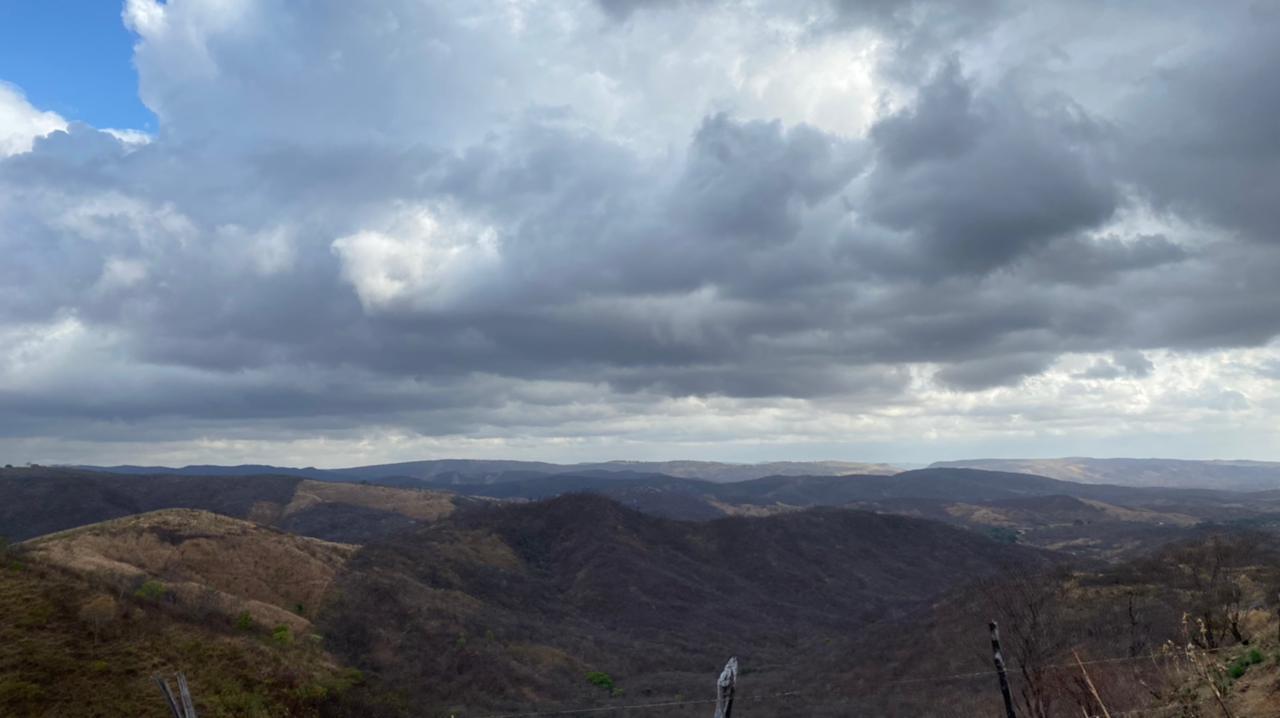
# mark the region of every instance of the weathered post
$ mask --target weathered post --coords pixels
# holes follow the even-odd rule
[[[167,679],[160,675],[153,676],[155,681],[161,689],[169,707],[175,718],[198,718],[194,706],[188,683],[183,673],[176,673],[179,695],[175,697],[174,693]]]
[[[182,709],[180,709],[178,704],[167,681],[161,675],[157,675],[153,678],[160,688],[174,717],[175,718],[183,718]]]
[[[1002,655],[997,623],[992,620],[989,624],[990,630],[994,664],[998,677],[1005,708],[1006,718],[1017,718],[1013,705],[1005,663]]]
[[[738,670],[738,663],[736,657],[731,657],[720,674],[717,684],[717,698],[716,709],[714,718],[731,718],[731,714]]]
[[[177,679],[181,699],[185,713],[185,718],[198,718],[194,706],[188,683],[184,673],[178,672]]]

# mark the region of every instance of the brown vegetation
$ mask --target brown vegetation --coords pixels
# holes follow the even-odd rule
[[[138,718],[165,718],[170,715],[151,677],[156,673],[185,672],[190,680],[200,715],[206,718],[318,718],[361,681],[359,674],[340,667],[312,641],[283,645],[258,632],[237,631],[228,621],[188,620],[180,604],[158,603],[130,595],[119,601],[103,592],[106,587],[27,557],[0,567],[0,671],[0,715],[18,718],[85,718],[111,716]]]
[[[230,617],[246,610],[261,626],[288,625],[295,631],[308,631],[310,623],[304,616],[319,605],[334,577],[355,550],[352,546],[295,536],[247,522],[202,511],[170,509],[95,524],[30,541],[25,546],[31,558],[88,576],[115,587],[119,594],[135,592],[149,580],[159,581],[158,598],[171,594],[189,604]]]

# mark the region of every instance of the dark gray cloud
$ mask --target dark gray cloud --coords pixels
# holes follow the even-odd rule
[[[919,260],[913,272],[987,272],[1055,239],[1100,226],[1112,217],[1120,203],[1119,189],[1099,147],[1102,129],[1077,106],[1060,100],[1046,100],[1033,105],[1004,87],[976,97],[956,62],[948,62],[921,90],[914,106],[884,119],[870,130],[882,158],[869,178],[867,213],[873,220],[901,233]]]
[[[1113,353],[1110,357],[1097,360],[1087,369],[1077,374],[1077,378],[1110,380],[1128,377],[1135,378],[1143,378],[1149,376],[1155,368],[1154,364],[1144,353],[1137,351],[1122,351]]]
[[[1140,190],[1160,207],[1242,232],[1252,240],[1280,242],[1280,218],[1274,198],[1280,195],[1280,134],[1273,119],[1280,114],[1280,85],[1274,81],[1275,69],[1280,62],[1280,8],[1264,3],[1229,5],[1222,13],[1208,19],[1211,40],[1194,45],[1193,50],[1154,67],[1149,81],[1135,94],[1133,113],[1126,127],[1129,143],[1126,148],[1127,169]]]
[[[966,391],[975,391],[1013,384],[1026,377],[1043,372],[1052,363],[1053,355],[1031,354],[997,354],[993,356],[954,363],[938,371],[935,378],[948,387]]]

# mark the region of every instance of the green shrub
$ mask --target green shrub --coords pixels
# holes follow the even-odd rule
[[[597,671],[593,671],[586,674],[587,681],[592,684],[612,693],[615,688],[614,680],[606,673]]]
[[[988,537],[998,542],[1008,544],[1016,544],[1018,541],[1018,533],[1012,529],[1004,527],[991,527],[985,530]]]
[[[250,630],[254,627],[254,623],[252,617],[248,611],[243,611],[235,618],[235,628],[246,631]]]
[[[44,690],[39,686],[33,683],[15,678],[7,678],[0,681],[0,704],[10,704],[33,703],[43,698]]]
[[[272,639],[276,642],[282,645],[289,645],[293,643],[293,636],[288,626],[284,625],[277,625],[272,632]]]
[[[167,590],[164,584],[159,581],[152,579],[148,579],[133,593],[135,597],[152,602],[156,602],[163,598],[166,594]]]
[[[1233,679],[1239,679],[1248,671],[1249,667],[1263,663],[1265,659],[1261,651],[1252,648],[1248,653],[1239,657],[1229,666],[1227,671],[1229,676]]]

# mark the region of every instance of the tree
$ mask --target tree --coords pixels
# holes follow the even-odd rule
[[[134,592],[135,597],[151,602],[157,602],[166,596],[167,590],[165,586],[162,582],[152,579],[147,579]]]
[[[998,578],[985,581],[980,585],[1000,625],[1004,652],[1011,657],[1022,679],[1018,691],[1018,699],[1022,707],[1020,714],[1038,718],[1048,718],[1051,714],[1053,692],[1048,668],[1067,648],[1067,639],[1060,627],[1060,590],[1068,575],[1065,570],[1041,572],[1019,566],[1006,569]]]
[[[1262,559],[1265,538],[1256,534],[1240,534],[1227,536],[1211,536],[1207,542],[1182,545],[1168,552],[1163,562],[1166,585],[1186,591],[1190,600],[1189,610],[1202,627],[1190,637],[1200,648],[1213,649],[1218,648],[1229,634],[1236,643],[1248,644],[1248,637],[1244,635],[1240,623],[1245,597],[1239,581],[1244,569]]]
[[[114,599],[107,595],[101,594],[84,603],[80,608],[78,614],[79,620],[89,625],[96,645],[102,632],[114,622],[118,614],[118,605]]]

